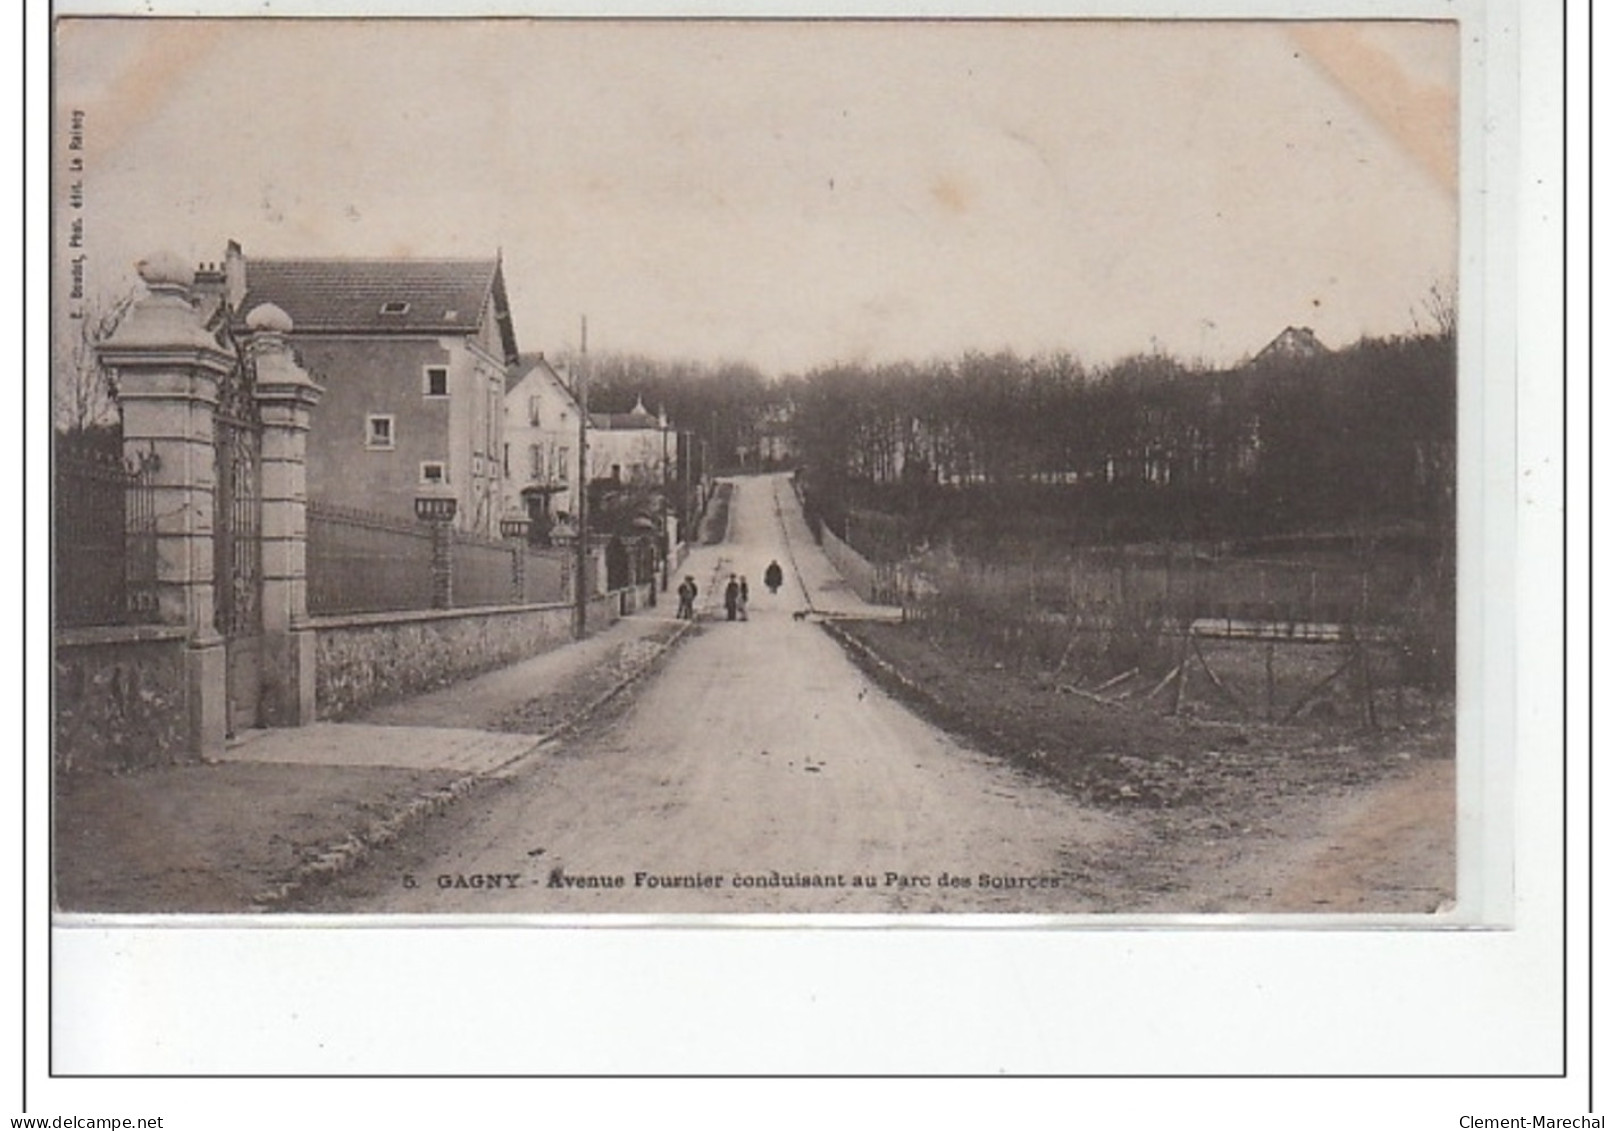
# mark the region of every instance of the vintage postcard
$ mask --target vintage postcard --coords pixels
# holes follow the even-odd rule
[[[1456,21],[199,19],[61,18],[54,27],[52,884],[60,914],[1090,916],[1228,913],[1475,921],[1481,884],[1459,849],[1463,460],[1461,334],[1460,24]]]
[[[1515,798],[1516,662],[1543,667],[1543,642],[1516,635],[1514,423],[1550,405],[1515,384],[1514,150],[1506,6],[1476,2],[1167,19],[1133,4],[1107,18],[564,18],[521,10],[472,18],[351,6],[316,19],[58,13],[50,31],[49,1067],[52,1074],[528,1073],[1549,1074],[1564,1068],[1562,952],[1541,859],[1555,826]],[[1541,746],[1524,801],[1550,796],[1552,747]]]

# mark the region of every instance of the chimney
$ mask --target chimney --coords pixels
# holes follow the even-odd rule
[[[232,312],[238,310],[246,294],[246,266],[241,246],[237,241],[232,239],[227,242],[226,255],[223,267],[225,301]]]
[[[195,271],[192,288],[194,293],[220,297],[224,292],[224,276],[218,264],[205,262],[198,265]]]

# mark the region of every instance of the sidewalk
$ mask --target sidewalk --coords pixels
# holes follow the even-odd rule
[[[216,763],[178,765],[133,775],[64,777],[58,781],[54,815],[55,906],[62,912],[158,914],[244,912],[272,909],[304,883],[344,869],[412,823],[476,788],[511,774],[546,751],[558,737],[646,671],[688,628],[663,602],[590,637],[468,681],[377,709],[353,721],[249,732],[233,743]],[[687,568],[711,564],[693,554]]]
[[[795,493],[787,477],[778,475],[773,481],[773,502],[794,567],[795,576],[809,611],[827,619],[846,617],[880,620],[901,620],[902,610],[896,607],[873,605],[863,599],[841,575],[825,555],[819,551]]]

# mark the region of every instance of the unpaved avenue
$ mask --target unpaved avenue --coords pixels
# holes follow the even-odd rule
[[[418,845],[396,849],[325,895],[317,909],[368,912],[971,912],[1088,910],[1060,879],[1067,854],[1093,855],[1126,827],[954,742],[873,687],[818,627],[790,615],[807,604],[804,580],[820,603],[847,604],[846,594],[820,600],[831,573],[804,530],[792,493],[779,477],[739,481],[727,543],[699,551],[685,569],[704,584],[702,625],[619,717],[568,747],[540,756],[514,780],[461,802],[430,827]],[[749,623],[725,623],[709,581],[731,569],[749,576],[752,597]],[[770,597],[760,579],[770,557],[786,564],[787,589]],[[653,887],[648,877],[696,878],[704,887]],[[969,887],[940,887],[942,872],[969,880]],[[791,886],[809,876],[838,886]]]

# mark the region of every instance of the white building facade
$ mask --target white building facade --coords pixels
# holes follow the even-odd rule
[[[554,517],[576,515],[578,507],[578,480],[579,407],[561,373],[541,354],[517,370],[507,389],[504,402],[505,419],[504,480],[506,513],[529,513],[529,499],[543,499],[548,513]]]

